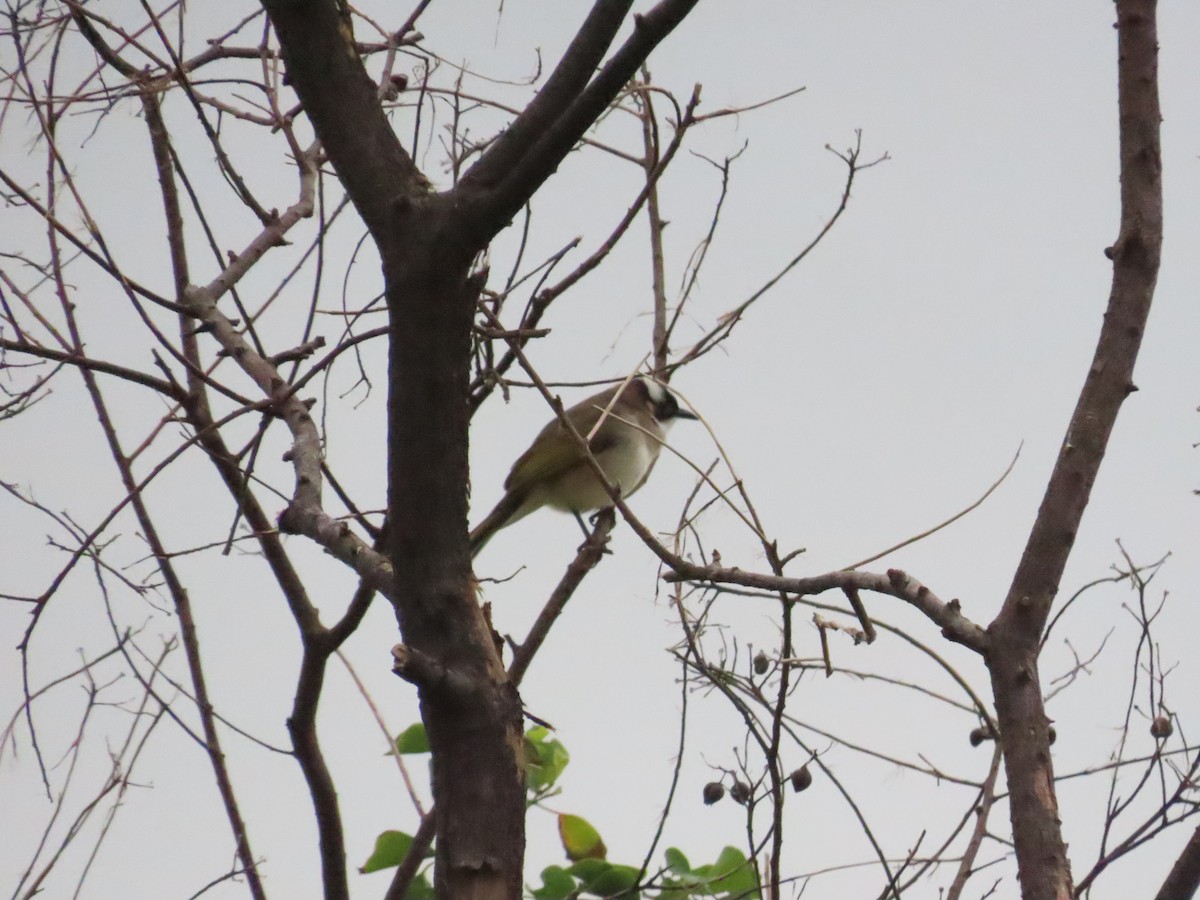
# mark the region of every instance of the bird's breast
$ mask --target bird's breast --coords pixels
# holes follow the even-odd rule
[[[657,458],[661,445],[647,436],[637,432],[629,438],[602,452],[597,458],[609,481],[620,487],[623,493],[627,496],[639,487],[645,479]]]
[[[638,431],[596,454],[596,459],[609,481],[621,489],[623,497],[629,497],[644,483],[659,454],[660,443]],[[580,465],[573,467],[562,475],[552,487],[543,494],[546,505],[569,511],[584,512],[612,505],[611,499],[589,465],[581,461]]]

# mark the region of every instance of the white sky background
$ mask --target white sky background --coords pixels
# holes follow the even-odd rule
[[[823,145],[845,149],[863,129],[863,158],[892,157],[859,176],[848,213],[816,251],[753,310],[731,339],[673,382],[714,427],[782,551],[808,547],[788,572],[808,575],[843,566],[929,527],[976,499],[1024,444],[1016,470],[985,505],[952,528],[869,566],[903,568],[985,625],[1000,608],[1089,362],[1105,305],[1118,220],[1115,37],[1110,3],[1060,2],[1031,15],[1008,4],[772,3],[702,5],[650,60],[655,80],[683,100],[702,82],[704,111],[755,102],[800,85],[807,91],[778,105],[706,126],[688,147],[717,159],[750,145],[734,166],[728,203],[678,347],[746,297],[816,233],[836,206],[845,168]],[[1160,12],[1166,240],[1158,290],[1131,397],[1124,407],[1061,589],[1064,598],[1120,560],[1116,539],[1142,564],[1174,552],[1149,593],[1172,592],[1156,632],[1168,668],[1167,701],[1187,736],[1198,709],[1189,650],[1196,628],[1198,451],[1196,188],[1200,187],[1200,6],[1167,1]],[[678,667],[663,650],[679,638],[650,553],[622,526],[610,557],[587,579],[534,664],[521,692],[530,711],[554,724],[573,757],[552,808],[585,816],[602,832],[612,861],[639,865],[667,789],[678,738]],[[82,896],[185,897],[228,869],[233,848],[202,753],[167,722],[155,734]],[[282,748],[299,641],[276,588],[262,578],[256,558],[205,554],[186,561],[214,701],[232,721]],[[649,268],[642,222],[611,260],[555,306],[530,357],[547,380],[584,381],[626,372],[649,348]],[[1065,638],[1086,657],[1116,628],[1090,673],[1052,704],[1059,773],[1105,761],[1118,740],[1136,636],[1124,586],[1090,593],[1058,629],[1042,665],[1045,684],[1072,664]],[[967,745],[973,717],[843,677],[804,679],[791,702],[796,717],[913,762],[919,752],[952,774],[982,780],[991,752]],[[66,380],[29,418],[0,425],[0,479],[34,486],[40,500],[94,525],[118,490],[91,412]],[[362,864],[378,831],[417,824],[369,711],[336,665],[323,704],[324,745],[338,783],[352,865]],[[535,46],[551,66],[583,16],[584,4],[510,2],[433,5],[419,25],[434,50],[501,79],[533,72]],[[226,749],[271,896],[317,897],[315,830],[296,766],[226,733]],[[133,271],[168,291],[156,184],[146,179],[144,128],[127,106],[76,159],[98,215]],[[929,824],[922,850],[933,850],[970,794],[807,735],[854,793],[891,858],[902,858]],[[743,742],[738,720],[717,695],[693,694],[681,786],[663,841],[706,863],[726,844],[744,844],[740,807],[700,805],[700,788]],[[603,239],[638,189],[638,170],[606,156],[585,153],[569,159],[535,200],[531,261],[582,235],[576,261]],[[499,534],[476,563],[480,576],[517,577],[486,590],[499,629],[520,639],[580,541],[572,519],[542,512]],[[354,379],[346,366],[330,393],[330,458],[356,497],[383,505],[383,345],[367,353],[376,391],[355,411],[335,399]],[[871,858],[856,825],[830,783],[820,777],[809,792],[788,801],[785,872],[796,874]],[[506,469],[549,415],[539,396],[517,391],[511,404],[490,400],[472,429],[473,522],[498,498]],[[38,628],[31,681],[40,685],[111,641],[93,580],[80,572]],[[50,812],[23,732],[0,764],[0,884],[15,883]],[[708,224],[719,183],[711,166],[683,153],[661,185],[671,291]],[[389,648],[398,640],[390,609],[379,601],[346,649],[394,732],[416,719],[413,690],[390,674]],[[177,549],[224,537],[229,504],[199,460],[156,487],[156,509],[185,511],[170,538]],[[49,525],[0,498],[0,566],[7,590],[37,592],[61,559],[44,548]],[[1076,878],[1092,865],[1107,782],[1097,779],[1066,784],[1060,798]],[[1158,882],[1192,829],[1187,824],[1101,878],[1093,898],[1139,896]],[[833,638],[835,661],[952,690],[924,659],[886,635],[869,648]],[[632,507],[654,528],[670,529],[694,476],[666,454]],[[891,598],[868,597],[868,609],[932,645],[989,697],[983,664]],[[713,614],[742,649],[775,644],[774,605],[767,600],[724,598]],[[727,564],[765,571],[760,550],[731,514],[711,514],[701,531]],[[295,181],[278,142],[244,168],[269,206],[290,203]],[[329,557],[301,553],[329,622],[344,606],[353,582]],[[74,731],[69,687],[39,713],[46,758],[60,759]],[[877,866],[816,882],[806,897],[874,896],[884,884]],[[561,858],[551,814],[530,812],[528,877]],[[100,711],[80,784],[104,777],[103,734],[121,734],[125,713]],[[701,427],[680,423],[671,442],[701,466],[717,455]],[[6,718],[20,701],[19,659],[0,656],[0,710]],[[171,623],[142,600],[119,596],[125,623],[165,631]],[[0,605],[0,639],[12,648],[26,625],[26,607]],[[351,306],[379,290],[370,252],[355,267]],[[96,313],[90,350],[120,350],[123,333]],[[85,854],[76,848],[45,896],[69,896]],[[506,275],[515,235],[510,229],[493,249],[493,287]],[[815,657],[818,639],[803,608],[796,611],[798,653]],[[127,563],[145,552],[130,522],[112,553]],[[355,897],[379,897],[390,875],[352,876]],[[11,125],[0,149],[9,168],[28,150]],[[340,266],[362,232],[357,223],[334,232]],[[0,230],[6,245],[33,222],[3,211]],[[244,293],[272,282],[293,259],[281,254]],[[239,214],[225,237],[236,248],[257,226]],[[1135,717],[1133,754],[1153,750],[1147,722]],[[944,868],[913,893],[933,897],[954,875]],[[343,268],[330,272],[326,308],[334,306]],[[303,308],[311,282],[301,280],[289,310]],[[393,118],[407,144],[413,122],[400,110]],[[392,25],[403,16],[389,3],[375,12]],[[609,130],[635,149],[631,124]],[[197,240],[195,281],[209,279]],[[993,829],[1007,833],[1007,808],[998,806]],[[228,884],[205,896],[244,896]],[[263,458],[279,459],[281,432]],[[1017,896],[1010,876],[996,896]]]

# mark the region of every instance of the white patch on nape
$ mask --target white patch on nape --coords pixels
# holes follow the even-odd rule
[[[662,385],[649,376],[639,376],[639,378],[646,386],[651,403],[656,407],[663,403],[669,395],[668,390]]]

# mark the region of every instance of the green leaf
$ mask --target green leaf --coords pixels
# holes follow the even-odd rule
[[[725,874],[744,866],[746,862],[746,858],[740,850],[731,846],[726,846],[721,852],[716,862],[712,864],[713,874]]]
[[[565,870],[577,878],[586,881],[595,877],[609,865],[604,859],[588,858],[577,861]]]
[[[400,754],[418,754],[431,752],[423,723],[418,722],[411,725],[396,738],[395,745],[396,751]]]
[[[526,733],[524,742],[527,777],[526,782],[527,791],[539,794],[553,786],[571,759],[568,752],[563,744],[550,736],[549,730],[541,726],[537,726]]]
[[[405,857],[412,844],[412,837],[402,832],[389,830],[383,832],[377,836],[373,853],[358,871],[364,874],[398,866]]]
[[[719,855],[717,861],[709,867],[709,876],[714,879],[709,884],[710,888],[722,895],[752,898],[759,897],[753,870],[743,853],[735,847],[726,846]]]
[[[577,881],[562,866],[549,866],[541,872],[543,884],[541,888],[533,889],[532,894],[535,900],[567,900],[574,895],[578,887]]]
[[[678,874],[691,873],[691,867],[687,858],[681,851],[676,848],[668,848],[665,852],[666,865],[669,870]]]
[[[755,900],[760,897],[752,868],[748,863],[744,854],[736,848],[728,846],[723,849],[715,862],[691,869],[685,868],[687,860],[680,851],[672,849],[667,851],[668,864],[675,877],[666,884],[674,891],[665,891],[661,896],[667,900],[677,897],[703,896],[708,897],[734,897]]]
[[[626,893],[636,886],[639,870],[630,866],[611,864],[605,861],[596,859],[587,859],[575,864],[568,870],[583,880],[582,893],[602,897],[609,897],[623,895],[632,899],[641,895],[634,893]]]
[[[581,817],[567,814],[558,814],[558,826],[561,840],[567,857],[573,861],[588,859],[604,859],[606,855],[606,848],[599,834],[593,826]]]
[[[416,876],[405,892],[403,900],[436,900],[436,894],[426,875],[422,873]]]

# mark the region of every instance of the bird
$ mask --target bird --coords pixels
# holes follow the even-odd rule
[[[623,498],[628,498],[645,483],[658,457],[668,426],[676,419],[697,419],[696,415],[680,407],[677,397],[658,381],[647,375],[641,375],[587,398],[565,411],[565,416],[587,443],[609,482],[620,489]],[[526,451],[514,463],[504,483],[505,494],[495,507],[470,534],[471,557],[475,556],[497,531],[546,506],[578,515],[612,505],[612,499],[589,464],[576,440],[557,417],[543,428]]]

